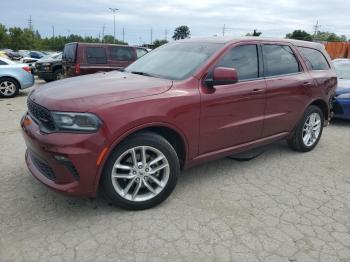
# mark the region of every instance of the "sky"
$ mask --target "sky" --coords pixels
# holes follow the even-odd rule
[[[116,14],[116,38],[121,39],[124,27],[124,40],[131,44],[151,43],[151,31],[153,40],[166,38],[170,40],[176,27],[182,25],[186,25],[190,27],[192,37],[211,36],[215,35],[222,36],[225,24],[225,35],[232,36],[242,36],[256,29],[262,32],[262,36],[269,37],[282,37],[296,29],[301,29],[313,34],[314,26],[318,20],[320,31],[329,31],[345,35],[350,39],[350,21],[349,17],[350,5],[350,0],[275,0],[271,1],[261,0],[240,1],[236,0],[160,0],[156,1],[136,0],[63,0],[57,1],[41,0],[0,0],[0,22],[8,27],[16,26],[27,27],[29,18],[31,16],[33,27],[43,36],[52,36],[54,27],[55,35],[77,34],[98,37],[102,35],[103,25],[105,34],[113,35],[113,15],[109,8],[111,7],[119,9]]]

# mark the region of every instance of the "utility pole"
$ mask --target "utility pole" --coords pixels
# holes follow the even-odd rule
[[[116,12],[120,9],[116,8],[109,8],[109,10],[113,13],[114,23],[114,44],[116,41],[116,33],[115,20]]]
[[[123,42],[125,42],[125,30],[123,26],[123,32],[122,30],[123,38]]]
[[[55,38],[55,28],[53,24],[52,27],[52,37]]]
[[[150,44],[152,45],[153,41],[153,30],[151,27],[150,32],[150,40],[151,40]]]
[[[28,22],[28,26],[29,30],[33,31],[33,25],[31,15],[30,16]]]
[[[315,25],[314,28],[314,40],[318,41],[317,40],[317,37],[319,30],[320,25],[319,24],[318,20],[317,20]]]
[[[226,27],[224,23],[224,25],[222,29],[222,35],[225,36]]]
[[[167,42],[168,35],[168,31],[169,30],[165,29],[165,39]]]
[[[104,41],[105,27],[105,24],[103,24],[102,29],[102,44]]]

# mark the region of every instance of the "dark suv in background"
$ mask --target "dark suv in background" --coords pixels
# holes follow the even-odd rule
[[[63,73],[65,77],[89,74],[104,71],[110,71],[124,68],[148,52],[145,48],[122,45],[104,44],[82,43],[73,42],[75,43],[66,44],[63,53],[62,61],[63,69]]]
[[[38,60],[35,64],[35,70],[38,77],[46,81],[47,82],[60,79],[62,74],[62,53],[58,53],[46,59],[42,59]]]

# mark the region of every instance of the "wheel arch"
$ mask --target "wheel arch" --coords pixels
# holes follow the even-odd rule
[[[98,168],[98,172],[95,183],[96,187],[96,192],[101,180],[102,174],[105,166],[111,154],[120,144],[131,136],[138,133],[147,132],[152,132],[157,134],[165,138],[174,148],[179,158],[180,164],[180,168],[183,168],[187,159],[188,153],[188,145],[187,140],[185,136],[179,129],[172,125],[167,123],[157,123],[159,122],[142,125],[131,129],[125,132],[114,141],[110,145]]]
[[[21,87],[21,83],[13,76],[9,75],[1,75],[0,78],[0,80],[4,78],[9,78],[15,81],[18,86],[19,89],[23,88]]]
[[[324,115],[324,118],[327,122],[329,118],[329,105],[322,99],[317,99],[313,101],[308,105],[308,107],[312,105],[319,107],[322,111]]]

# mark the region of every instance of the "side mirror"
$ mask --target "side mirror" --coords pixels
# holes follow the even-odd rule
[[[222,67],[216,67],[213,72],[210,73],[207,77],[205,81],[206,86],[208,87],[212,87],[216,85],[226,85],[233,84],[238,82],[238,75],[236,69],[232,68]]]

